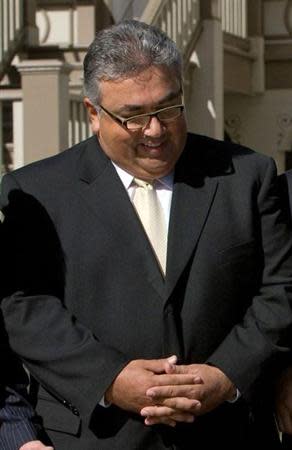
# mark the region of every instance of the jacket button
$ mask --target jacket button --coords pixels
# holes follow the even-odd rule
[[[77,416],[79,416],[79,412],[76,407],[73,407],[72,410],[73,414]]]

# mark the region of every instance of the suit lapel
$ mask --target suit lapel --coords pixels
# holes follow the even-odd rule
[[[179,279],[191,260],[203,231],[211,209],[214,203],[221,177],[233,173],[233,167],[230,154],[224,143],[205,137],[197,135],[188,135],[186,147],[176,167],[168,239],[168,249],[166,283],[166,300],[169,299]]]
[[[81,193],[83,200],[91,211],[97,222],[97,234],[99,225],[105,227],[110,234],[113,241],[116,241],[116,250],[126,255],[130,254],[134,255],[139,262],[139,271],[145,272],[145,277],[161,297],[164,297],[165,289],[164,281],[151,247],[146,237],[145,233],[129,198],[113,165],[100,148],[95,137],[91,139],[95,139],[89,143],[80,162],[80,172],[79,176],[81,184]]]
[[[205,180],[198,176],[196,179],[196,183],[191,185],[186,182],[178,181],[174,183],[174,187],[170,221],[168,245],[167,275],[166,280],[166,295],[168,299],[176,284],[192,255],[202,233],[217,190],[218,183],[217,179],[209,179]]]

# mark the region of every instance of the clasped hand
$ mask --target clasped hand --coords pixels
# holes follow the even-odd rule
[[[49,446],[46,446],[39,441],[40,440],[36,440],[27,443],[22,446],[21,447],[19,450],[54,450],[53,447]]]
[[[196,417],[214,409],[223,402],[234,397],[236,390],[233,384],[223,372],[215,367],[203,364],[177,365],[176,355],[166,359],[152,360],[135,360],[130,362],[118,375],[106,393],[105,397],[107,401],[125,410],[135,412],[143,416],[145,425],[165,424],[174,427],[178,421],[189,423],[194,421]]]

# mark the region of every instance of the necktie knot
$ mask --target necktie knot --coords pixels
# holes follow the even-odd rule
[[[148,182],[144,180],[142,180],[138,178],[134,178],[134,180],[133,180],[136,186],[143,188],[147,190],[153,190],[154,187],[153,186],[154,182]]]

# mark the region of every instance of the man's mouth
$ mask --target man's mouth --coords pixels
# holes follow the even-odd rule
[[[161,148],[164,144],[164,141],[154,142],[146,142],[144,141],[140,143],[145,149],[153,150],[158,149],[156,150],[161,149]]]
[[[163,143],[159,141],[160,142],[144,142],[143,144],[150,147],[158,147]]]

